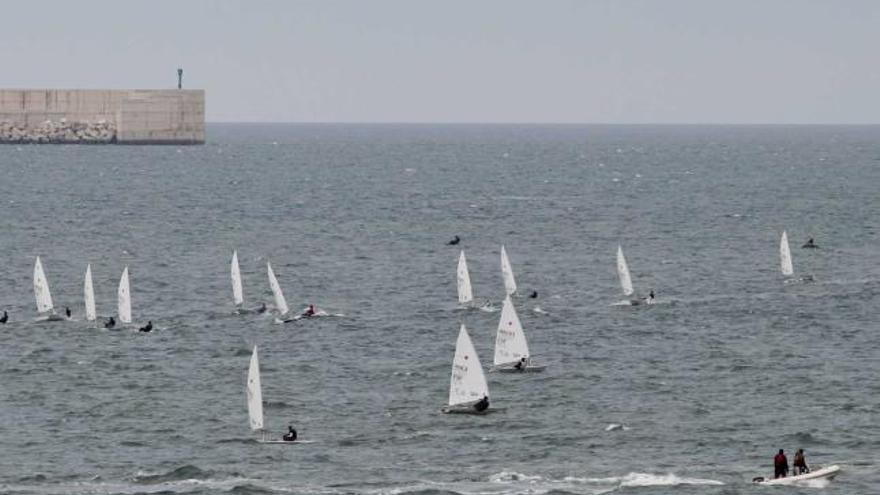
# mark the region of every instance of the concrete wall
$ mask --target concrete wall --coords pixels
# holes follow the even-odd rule
[[[68,125],[75,123],[96,123],[104,120],[116,132],[112,142],[127,144],[204,144],[204,90],[40,90],[28,89],[24,90],[0,90],[0,123],[15,126],[20,132],[16,136],[44,127],[47,121],[55,123],[64,121]],[[26,142],[44,142],[35,140]]]

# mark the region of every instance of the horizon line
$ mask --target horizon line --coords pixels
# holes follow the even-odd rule
[[[206,120],[205,124],[243,124],[250,125],[273,124],[302,125],[520,125],[589,126],[774,126],[778,127],[787,126],[880,126],[880,122],[833,122],[813,123],[791,122],[557,122],[543,121],[537,122],[465,121],[277,121],[273,120],[261,121],[244,120],[240,121],[226,120]]]

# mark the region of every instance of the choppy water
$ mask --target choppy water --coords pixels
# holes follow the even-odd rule
[[[0,328],[0,492],[17,494],[148,493],[466,494],[761,493],[769,489],[750,485],[751,477],[768,473],[774,450],[804,448],[811,464],[841,463],[845,472],[829,485],[782,489],[789,493],[877,493],[880,420],[880,247],[880,127],[729,127],[216,125],[205,147],[1,146],[0,306],[10,311],[10,323]],[[485,365],[489,363],[498,313],[456,310],[455,270],[458,248],[444,245],[455,233],[463,238],[477,298],[501,299],[498,252],[505,243],[522,291],[537,289],[541,297],[516,301],[535,358],[548,365],[547,372],[525,376],[488,375],[493,405],[505,410],[485,417],[441,416],[459,321],[466,321]],[[31,269],[40,254],[58,307],[69,305],[82,320],[82,275],[92,263],[100,314],[114,314],[116,285],[124,264],[130,266],[135,322],[154,321],[153,334],[96,330],[83,323],[36,323]],[[232,248],[239,250],[248,302],[270,301],[264,261],[271,260],[292,308],[311,302],[347,316],[277,326],[269,316],[232,316],[228,266]],[[252,343],[260,344],[267,425],[279,434],[290,421],[317,444],[296,447],[257,445],[247,426],[244,380]],[[621,299],[614,262],[617,243],[623,244],[638,292],[654,289],[663,304],[635,309],[611,305]],[[814,284],[783,284],[778,268],[778,237],[784,228],[792,238],[795,272],[815,275]],[[798,248],[809,235],[823,248],[812,251]]]

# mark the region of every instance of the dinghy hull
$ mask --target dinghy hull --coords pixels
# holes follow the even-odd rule
[[[491,372],[504,373],[520,373],[539,372],[543,372],[547,367],[543,365],[529,365],[524,369],[519,369],[512,366],[497,366],[490,369]]]
[[[832,480],[840,473],[841,469],[837,464],[819,469],[815,469],[811,472],[800,475],[787,477],[783,478],[767,479],[759,477],[753,479],[754,483],[765,485],[783,485],[792,484],[804,481],[823,479]]]

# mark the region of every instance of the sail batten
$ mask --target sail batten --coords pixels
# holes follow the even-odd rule
[[[462,250],[459,258],[457,270],[457,279],[458,299],[460,304],[466,304],[473,301],[473,293],[467,265],[464,251]]]
[[[96,321],[96,307],[91,268],[88,263],[84,281],[84,299],[86,318],[89,321]]]

